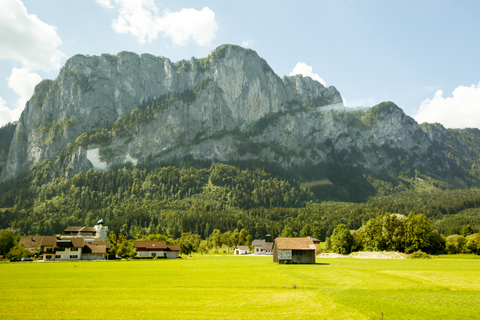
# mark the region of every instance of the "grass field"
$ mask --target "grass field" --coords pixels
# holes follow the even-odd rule
[[[281,265],[272,263],[272,257],[198,256],[189,258],[172,260],[33,263],[0,263],[0,319],[383,319],[401,319],[480,319],[480,260],[464,256],[424,260],[317,259],[316,265]]]

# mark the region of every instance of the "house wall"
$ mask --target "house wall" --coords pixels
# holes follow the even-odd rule
[[[274,246],[273,253],[273,262],[277,263],[300,264],[315,264],[315,250],[291,250],[291,259],[286,260],[282,260],[281,257],[281,253],[279,259],[279,251],[277,247],[278,246]],[[285,251],[287,250],[282,250]]]
[[[315,250],[292,250],[292,258],[291,263],[294,264],[315,264]]]
[[[164,255],[165,251],[161,250],[162,251],[138,251],[138,257],[153,257],[151,256],[160,257],[164,257]]]
[[[171,251],[166,253],[166,257],[170,259],[174,259],[179,257],[179,252],[177,251]]]
[[[46,261],[54,261],[55,259],[55,253],[44,253],[43,256],[43,260]]]
[[[58,251],[58,249],[55,253],[55,260],[78,260],[82,259],[82,249],[80,248],[76,248],[77,249],[78,250],[73,250],[71,249],[76,249],[74,248],[65,248],[65,250],[63,251]],[[77,256],[76,258],[72,258],[69,256]],[[45,257],[44,256],[44,259],[45,261]],[[45,256],[45,252],[44,255]]]
[[[96,253],[91,253],[87,254],[82,254],[82,260],[104,260],[104,254]]]

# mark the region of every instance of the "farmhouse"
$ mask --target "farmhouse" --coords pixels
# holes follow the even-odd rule
[[[252,241],[252,245],[254,248],[254,254],[257,255],[269,255],[273,254],[273,243],[271,240],[271,235],[268,234],[264,237],[267,239],[256,239]]]
[[[30,253],[28,254],[31,256],[37,255],[45,261],[62,260],[104,260],[110,247],[110,243],[107,241],[108,229],[104,224],[101,218],[95,227],[79,227],[71,226],[66,228],[60,236],[22,236],[18,244],[23,244]]]
[[[138,257],[174,258],[179,258],[179,254],[181,250],[180,245],[167,245],[165,241],[135,241],[134,247],[137,252]]]
[[[37,254],[45,261],[64,260],[104,260],[108,249],[110,249],[110,243],[106,242],[101,239],[91,239],[77,238],[65,239],[61,237],[53,236],[22,236],[20,239],[19,244],[23,244],[30,253],[31,256]]]
[[[281,263],[296,264],[315,264],[315,252],[316,248],[312,240],[308,238],[275,238],[273,245],[273,262]]]
[[[243,255],[250,254],[250,248],[247,246],[236,246],[234,250],[234,255]]]

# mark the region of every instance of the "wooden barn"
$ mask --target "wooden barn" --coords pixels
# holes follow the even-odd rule
[[[273,243],[273,262],[279,263],[298,264],[315,264],[315,252],[316,248],[312,240],[308,238],[276,238]]]

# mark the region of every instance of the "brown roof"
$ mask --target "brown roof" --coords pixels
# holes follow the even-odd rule
[[[167,247],[168,251],[181,251],[181,249],[180,245],[168,245]]]
[[[26,248],[33,248],[35,247],[40,248],[41,246],[41,242],[43,238],[42,236],[22,236],[21,238],[20,236],[19,244],[24,244]]]
[[[135,241],[134,246],[135,248],[150,249],[156,249],[163,250],[168,248],[166,244],[166,241]]]
[[[278,249],[283,250],[315,250],[316,248],[312,240],[308,238],[276,238],[274,241],[274,247],[276,243],[276,245]]]
[[[72,242],[73,247],[77,248],[81,248],[84,247],[84,239],[82,238],[73,238],[69,240],[73,241]]]
[[[111,248],[110,242],[108,241],[104,241],[104,240],[100,238],[96,238],[92,240],[94,241],[87,240],[87,241],[89,244],[98,245],[105,245],[107,250]]]
[[[84,248],[83,253],[88,253],[101,254],[105,254],[107,251],[106,245],[100,245],[90,244],[86,244]]]
[[[43,236],[42,242],[42,246],[55,246],[57,241],[57,237],[55,236]]]
[[[59,247],[64,247],[69,248],[73,247],[76,248],[80,248],[84,247],[84,239],[82,238],[72,238],[68,239],[59,239],[56,244]]]
[[[57,237],[55,236],[22,236],[20,239],[19,244],[24,244],[26,248],[39,248],[43,246],[55,246],[57,241]]]
[[[247,246],[242,245],[238,246],[234,249],[240,249],[242,251],[250,251],[250,248]]]

